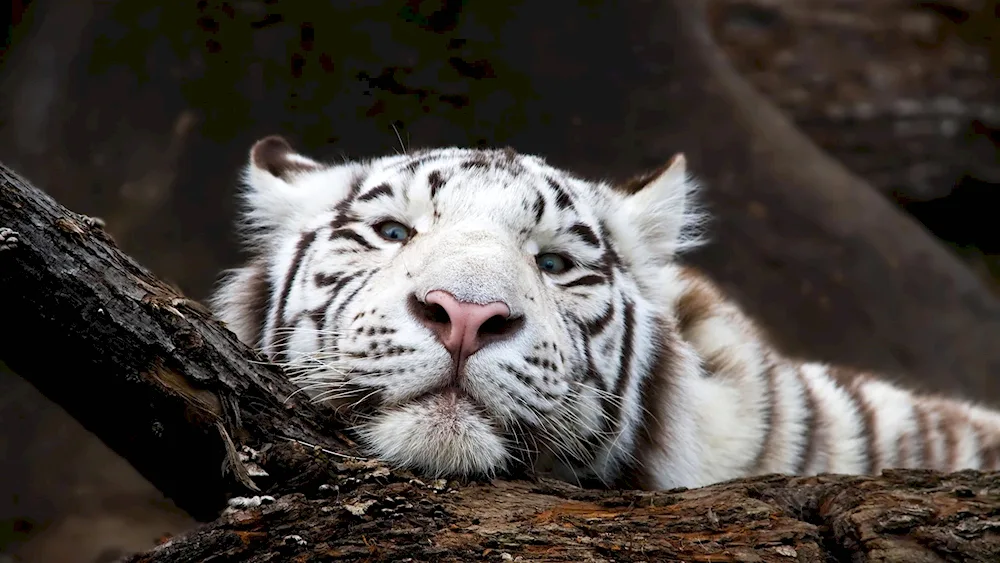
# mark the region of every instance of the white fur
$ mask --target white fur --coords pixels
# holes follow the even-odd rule
[[[566,479],[637,480],[646,487],[698,486],[747,475],[775,472],[859,472],[869,466],[866,406],[874,412],[874,446],[883,462],[916,465],[928,443],[927,467],[976,467],[984,462],[982,431],[997,442],[1000,414],[950,400],[921,400],[929,426],[922,435],[912,393],[870,378],[850,389],[823,364],[792,362],[770,346],[754,323],[703,276],[675,264],[676,254],[695,245],[702,219],[691,199],[694,187],[681,156],[632,196],[612,189],[607,183],[583,180],[529,155],[451,148],[327,166],[301,155],[284,154],[285,161],[304,165],[278,177],[251,162],[245,172],[243,228],[253,261],[226,274],[212,305],[239,337],[283,364],[303,387],[341,412],[373,455],[434,475],[493,474],[525,462]],[[505,303],[522,325],[515,331],[478,349],[457,375],[451,354],[420,318],[418,302],[437,289],[471,304]],[[566,255],[575,266],[563,274],[540,271],[536,256],[552,252]],[[377,225],[388,220],[408,226],[414,234],[405,244],[381,238]],[[895,455],[904,440],[906,460]]]
[[[423,401],[387,411],[377,416],[374,422],[362,428],[361,434],[377,455],[404,465],[418,466],[434,477],[474,473],[490,475],[506,465],[509,456],[506,443],[493,432],[488,423],[465,401],[447,397],[433,397]],[[434,455],[428,457],[428,451],[433,451]]]

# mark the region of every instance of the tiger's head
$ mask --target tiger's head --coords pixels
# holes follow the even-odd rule
[[[373,456],[435,476],[490,474],[525,463],[611,479],[630,461],[649,417],[650,381],[664,368],[664,343],[670,331],[664,273],[678,251],[691,244],[690,183],[682,155],[629,190],[578,178],[535,157],[507,150],[435,149],[331,165],[297,154],[283,138],[271,136],[255,143],[246,168],[241,227],[252,257],[245,266],[228,272],[212,301],[216,312],[241,339],[284,366],[300,385],[338,410]]]

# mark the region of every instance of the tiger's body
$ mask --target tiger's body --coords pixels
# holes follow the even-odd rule
[[[581,179],[531,156],[507,150],[437,149],[334,165],[322,164],[294,152],[284,140],[272,136],[255,144],[247,168],[243,230],[254,258],[227,274],[212,302],[217,313],[241,339],[286,367],[301,385],[340,411],[369,452],[389,462],[437,476],[492,474],[521,467],[549,471],[568,481],[596,480],[607,485],[651,489],[698,486],[756,474],[872,473],[887,467],[968,468],[997,469],[1000,450],[1000,414],[964,401],[915,394],[872,376],[782,356],[755,325],[703,275],[676,262],[678,253],[695,244],[699,217],[691,208],[692,185],[682,156],[628,190]]]

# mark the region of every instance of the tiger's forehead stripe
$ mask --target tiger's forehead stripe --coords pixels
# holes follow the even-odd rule
[[[378,185],[375,187],[361,194],[357,199],[359,201],[369,201],[383,196],[394,197],[395,194],[393,186],[386,182]]]
[[[580,219],[571,189],[554,178],[558,171],[546,165],[537,158],[528,158],[508,149],[484,150],[451,149],[442,151],[417,153],[408,157],[391,157],[400,161],[380,166],[380,160],[370,161],[369,166],[375,171],[402,170],[405,176],[397,178],[396,182],[384,181],[373,187],[351,191],[356,194],[355,201],[368,202],[382,197],[393,198],[401,194],[406,197],[413,184],[421,181],[421,176],[426,175],[425,181],[430,188],[431,200],[437,199],[440,190],[448,181],[443,171],[449,168],[458,170],[491,172],[499,174],[499,179],[508,174],[510,180],[528,178],[535,180],[532,184],[534,193],[532,202],[526,209],[533,213],[535,225],[541,223],[551,202],[559,216],[558,232],[571,234],[578,240],[592,247],[601,248],[602,244],[597,233]],[[591,277],[576,285],[595,283],[595,279]],[[584,189],[591,187],[584,183]],[[359,185],[366,183],[363,179]]]
[[[569,227],[569,232],[575,235],[584,242],[596,248],[601,248],[601,243],[596,233],[588,226],[582,223],[578,222]]]

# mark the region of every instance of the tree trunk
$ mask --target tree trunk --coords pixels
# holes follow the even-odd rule
[[[887,561],[992,560],[1000,556],[999,475],[974,472],[947,475],[919,471],[889,472],[880,478],[829,476],[809,478],[763,477],[697,489],[653,493],[587,490],[546,479],[484,483],[424,482],[409,473],[324,448],[345,448],[325,416],[311,404],[289,402],[293,389],[277,370],[253,361],[254,356],[200,306],[183,298],[117,249],[96,220],[72,213],[0,165],[0,291],[5,296],[4,317],[11,328],[0,341],[0,357],[50,398],[59,403],[185,509],[206,521],[214,518],[228,495],[251,490],[261,493],[208,524],[129,561],[201,561],[216,557],[229,561],[412,560],[467,561],[471,559],[541,561],[836,561],[849,554]]]
[[[709,22],[716,38],[736,69],[795,122],[813,141],[883,193],[907,201],[924,201],[948,196],[964,176],[1000,185],[1000,160],[996,156],[1000,117],[1000,24],[997,0],[944,0],[847,2],[828,0],[709,0]]]
[[[717,41],[735,68],[761,93],[777,105],[813,142],[921,222],[973,267],[995,292],[1000,293],[1000,239],[993,212],[1000,198],[1000,0],[946,0],[845,2],[840,0],[709,0],[708,19]]]

